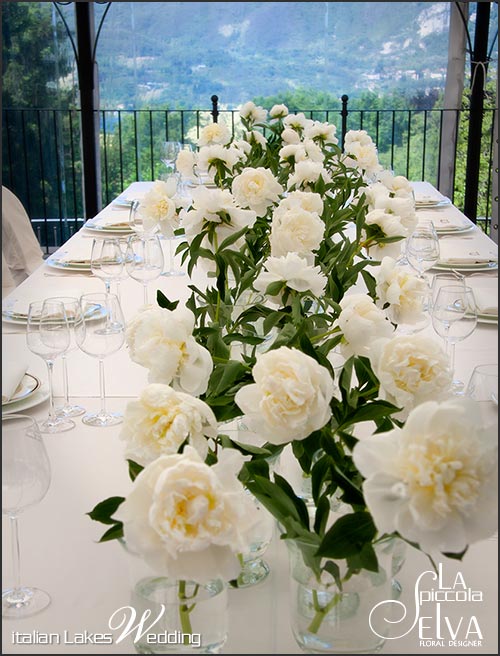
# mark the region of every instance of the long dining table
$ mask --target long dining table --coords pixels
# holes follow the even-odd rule
[[[87,636],[110,632],[108,621],[114,610],[130,603],[131,585],[129,557],[117,541],[98,543],[104,528],[86,515],[100,501],[111,496],[126,495],[131,486],[119,426],[98,428],[83,424],[77,416],[75,429],[59,434],[47,434],[43,437],[51,465],[51,484],[45,499],[20,515],[21,582],[47,591],[52,599],[50,606],[38,614],[22,619],[3,619],[3,653],[56,653],[79,654],[136,653],[131,637],[121,643],[99,644]],[[462,561],[442,558],[442,579],[434,587],[453,589],[457,581],[464,581],[468,590],[480,591],[480,600],[439,603],[431,596],[418,609],[421,621],[402,637],[386,641],[381,653],[498,653],[497,605],[497,565],[498,543],[496,535],[470,546]],[[267,579],[249,588],[228,590],[229,634],[222,653],[260,653],[289,654],[302,653],[293,636],[289,616],[289,578],[287,550],[275,526],[273,538],[263,557],[271,569]],[[42,421],[48,414],[46,364],[27,349],[25,323],[9,319],[9,311],[19,303],[51,296],[78,296],[83,293],[104,291],[104,283],[89,271],[61,266],[61,257],[69,251],[79,252],[101,235],[92,227],[98,219],[120,211],[120,203],[110,203],[93,222],[88,223],[3,300],[2,349],[4,353],[16,353],[28,363],[28,370],[43,381],[38,403],[19,405],[13,409]],[[147,384],[147,370],[132,362],[125,346],[105,359],[106,402],[109,410],[123,412],[128,402],[136,397]],[[497,362],[498,321],[479,321],[473,333],[456,347],[456,376],[467,383],[475,365]],[[77,349],[67,354],[70,400],[91,411],[100,409],[98,361]],[[418,577],[431,568],[427,557],[408,546],[405,563],[398,576],[402,591],[400,599],[407,607],[410,616],[415,613],[415,588]],[[150,301],[158,288],[170,299],[183,302],[188,298],[190,278],[186,275],[161,276],[149,285]],[[119,281],[119,294],[126,322],[134,316],[143,302],[143,286],[127,276]],[[3,517],[3,589],[12,584],[11,533],[8,518]],[[494,266],[486,270],[463,272],[473,284],[483,279],[492,296],[496,293],[497,270]],[[476,235],[489,241],[472,223],[468,231],[440,236],[451,246]],[[54,390],[58,403],[62,394],[61,363],[57,359],[54,374]],[[148,189],[149,183],[135,183],[120,196],[126,198]],[[450,204],[439,209],[443,215],[460,211]],[[60,637],[44,645],[43,636],[49,633]],[[423,331],[432,339],[439,339],[430,325]],[[205,275],[195,271],[194,282],[202,285]],[[75,641],[76,634],[87,634],[86,642]],[[168,240],[161,240],[168,260]]]

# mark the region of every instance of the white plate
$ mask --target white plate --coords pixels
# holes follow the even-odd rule
[[[36,406],[46,401],[49,397],[49,391],[42,385],[39,389],[30,396],[19,401],[11,403],[7,406],[2,406],[2,414],[16,414],[18,413]]]
[[[3,310],[2,313],[2,321],[7,323],[11,323],[17,325],[26,325],[27,321],[27,315],[21,314],[17,314],[11,310]],[[86,315],[86,319],[96,319],[101,318],[104,314],[104,309],[100,305],[96,305],[96,309],[89,314]]]
[[[475,225],[465,225],[461,228],[448,228],[444,227],[440,228],[435,226],[435,229],[438,235],[438,236],[443,235],[456,235],[454,234],[460,235],[464,233],[474,229]]]
[[[461,264],[437,264],[431,269],[445,271],[454,270],[466,272],[485,271],[490,271],[498,269],[498,262],[492,262],[490,263],[483,263],[467,265]]]
[[[415,201],[415,207],[418,211],[418,209],[426,209],[446,206],[451,204],[451,200],[445,198],[445,199],[437,201],[419,202]]]
[[[29,373],[25,373],[21,382],[10,400],[2,403],[2,409],[10,405],[28,397],[35,393],[41,386],[41,381],[35,376]]]
[[[54,268],[67,270],[82,271],[91,271],[91,267],[90,262],[87,264],[77,263],[66,261],[59,260],[53,257],[46,259],[46,263],[50,266]]]
[[[498,324],[498,316],[481,314],[483,315],[478,315],[478,322],[480,323],[493,324]]]
[[[85,229],[94,232],[102,233],[121,234],[130,234],[134,232],[133,228],[127,222],[123,222],[120,224],[100,224],[87,222],[84,226]],[[119,227],[112,227],[117,226]]]

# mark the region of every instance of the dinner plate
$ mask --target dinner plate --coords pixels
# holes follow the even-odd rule
[[[28,397],[12,403],[6,406],[2,405],[2,414],[15,414],[39,405],[49,398],[49,392],[45,385],[41,385],[41,387]]]
[[[18,312],[18,313],[12,310],[2,310],[2,321],[19,325],[25,325],[27,321],[27,315],[23,313]],[[89,320],[93,320],[98,319],[105,315],[105,309],[100,305],[96,304],[94,309],[90,308],[85,317],[85,318]],[[71,317],[69,320],[71,324]]]
[[[58,259],[54,257],[51,257],[46,260],[46,262],[50,267],[67,270],[82,271],[91,271],[91,265],[89,260],[88,263],[79,262],[63,261]]]
[[[486,314],[478,314],[477,317],[479,323],[494,324],[498,324],[498,316]]]
[[[482,263],[466,265],[464,264],[443,264],[443,263],[434,265],[431,269],[438,270],[448,271],[451,270],[455,270],[467,272],[468,271],[489,271],[498,269],[498,262],[491,262],[489,263]]]
[[[101,233],[124,234],[122,233],[130,234],[134,232],[133,228],[130,226],[129,222],[124,222],[109,224],[100,224],[88,222],[83,226],[87,230],[95,232]]]
[[[2,401],[2,409],[9,406],[13,403],[15,403],[27,398],[36,392],[41,386],[41,381],[35,376],[26,372],[13,395],[8,401]]]
[[[451,228],[441,227],[435,226],[436,233],[439,235],[456,235],[454,234],[460,235],[466,232],[473,230],[475,226],[473,225],[465,225],[461,228]]]
[[[426,209],[446,206],[451,205],[451,200],[446,198],[438,201],[415,202],[415,207],[418,211],[418,209]]]

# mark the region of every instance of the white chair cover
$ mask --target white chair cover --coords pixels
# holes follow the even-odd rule
[[[10,273],[10,277],[16,287],[29,276],[43,261],[43,254],[26,211],[19,199],[8,189],[2,185],[2,274],[6,276],[6,266]]]

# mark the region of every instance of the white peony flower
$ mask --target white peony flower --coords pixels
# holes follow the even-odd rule
[[[307,158],[312,161],[321,163],[325,160],[325,156],[320,146],[316,142],[311,139],[304,138],[302,144],[305,150]]]
[[[148,306],[129,322],[126,329],[126,339],[132,361],[149,369],[148,382],[170,384],[176,389],[196,396],[206,391],[213,364],[210,354],[205,348],[198,344],[192,335],[195,319],[193,314],[187,307],[179,307],[174,310]]]
[[[255,168],[244,168],[240,174],[234,177],[231,189],[236,202],[242,207],[247,207],[255,211],[258,217],[263,217],[271,205],[278,202],[279,196],[283,191],[283,187],[278,182],[270,170],[263,167]]]
[[[374,174],[382,168],[378,160],[377,149],[373,143],[369,143],[363,144],[357,141],[354,141],[344,146],[345,154],[347,155],[346,162],[350,165],[358,168],[365,172],[369,176]]]
[[[179,153],[176,160],[176,168],[179,173],[183,176],[187,178],[195,178],[194,168],[197,164],[197,154],[193,152],[188,150],[182,149]]]
[[[263,134],[257,130],[253,130],[249,132],[246,132],[244,137],[245,141],[244,143],[253,145],[256,144],[260,145],[265,149],[267,145],[267,140]]]
[[[297,190],[290,192],[279,202],[279,211],[282,211],[290,209],[294,207],[300,207],[309,212],[314,212],[321,216],[323,209],[323,200],[320,194],[313,192],[308,192]]]
[[[216,465],[207,466],[192,447],[187,446],[182,454],[161,456],[146,466],[136,478],[131,492],[115,514],[115,518],[123,523],[124,538],[131,551],[139,554],[154,570],[173,579],[186,579],[202,583],[215,578],[231,580],[239,574],[242,567],[236,555],[249,550],[252,529],[259,520],[257,506],[246,492],[237,477],[243,463],[243,456],[233,449],[222,450]]]
[[[232,136],[230,131],[224,123],[210,123],[201,130],[197,143],[198,146],[203,146],[219,144],[224,145],[228,144],[231,140]]]
[[[425,301],[429,292],[427,282],[408,270],[410,269],[398,266],[396,260],[390,257],[384,257],[379,268],[375,274],[376,282],[377,305],[382,308],[387,304],[397,317],[399,323],[413,324],[421,320],[424,310]]]
[[[242,152],[235,148],[230,148],[220,145],[210,145],[208,146],[203,146],[198,153],[198,166],[201,171],[207,171],[213,175],[216,171],[216,164],[221,161],[231,172],[235,165],[242,157]]]
[[[344,146],[346,150],[348,150],[352,143],[358,143],[362,145],[369,145],[373,144],[373,141],[369,134],[364,130],[350,130],[346,132],[344,140]]]
[[[124,416],[124,421],[120,437],[126,442],[126,456],[143,466],[148,464],[161,455],[170,455],[178,452],[179,448],[187,441],[199,454],[204,461],[208,452],[208,439],[217,437],[217,421],[210,407],[204,402],[190,395],[176,391],[168,385],[155,383],[147,386],[141,393],[138,399],[127,404]]]
[[[301,187],[307,189],[311,183],[312,184],[318,181],[321,176],[325,183],[327,183],[331,181],[330,175],[323,166],[321,162],[315,162],[311,160],[307,160],[305,161],[299,161],[296,163],[294,173],[288,178],[287,188],[290,189],[293,187]]]
[[[308,120],[303,113],[299,113],[295,114],[289,114],[285,117],[283,121],[285,128],[290,128],[295,131],[302,133],[302,132],[306,126],[312,123],[312,121]]]
[[[258,291],[265,293],[267,288],[271,283],[281,281],[285,283],[288,288],[301,292],[309,291],[317,297],[323,296],[327,282],[327,278],[321,271],[320,266],[312,266],[307,263],[307,260],[301,257],[296,253],[291,252],[281,257],[270,257],[264,262],[263,266],[265,270],[258,275],[254,282],[254,288]],[[272,300],[279,301],[281,296],[270,296]]]
[[[215,230],[220,244],[226,237],[244,228],[253,226],[256,220],[256,213],[252,210],[242,209],[237,206],[234,198],[229,190],[213,189],[202,187],[192,190],[192,204],[189,210],[182,212],[183,225],[186,237],[189,243],[210,223],[215,224]],[[209,243],[208,239],[204,239],[202,243],[203,247],[213,249],[213,245]],[[240,247],[235,243],[235,248]]]
[[[282,104],[275,104],[271,109],[269,113],[271,118],[277,119],[278,118],[282,118],[288,115],[289,111],[286,105]]]
[[[366,214],[365,221],[365,225],[375,225],[379,227],[384,237],[399,237],[403,238],[407,236],[408,232],[398,216],[392,213],[388,213],[382,209],[375,209],[370,211]],[[401,251],[401,241],[395,241],[395,242],[374,244],[369,246],[369,254],[377,259],[381,259],[386,256],[393,257],[398,257]]]
[[[291,128],[286,128],[281,132],[281,137],[284,144],[291,145],[295,145],[299,144],[301,140],[299,135],[296,131]]]
[[[256,106],[253,102],[249,101],[241,107],[239,112],[241,117],[251,123],[261,123],[266,121],[267,117],[267,110],[259,106]]]
[[[284,444],[294,440],[302,440],[325,425],[331,417],[330,403],[334,390],[333,381],[328,370],[311,357],[293,348],[281,347],[257,356],[257,361],[253,369],[254,384],[243,387],[236,393],[235,401],[245,414],[249,427],[253,430],[264,440],[276,444]]]
[[[371,297],[366,294],[350,294],[343,297],[340,303],[342,310],[336,322],[344,336],[340,345],[342,354],[347,358],[353,355],[368,356],[373,341],[378,338],[385,337],[390,337],[393,332],[393,327],[383,311],[376,306]]]
[[[304,255],[309,262],[313,259],[312,252],[318,249],[323,239],[325,228],[325,224],[316,212],[310,212],[298,205],[288,209],[280,204],[273,214],[269,239],[271,247],[271,256],[278,257],[293,251],[300,255]]]
[[[307,154],[304,145],[301,143],[288,143],[281,148],[278,154],[279,154],[280,161],[288,164],[293,165],[297,162],[307,160]]]
[[[304,139],[310,139],[326,145],[329,144],[338,144],[338,140],[336,137],[336,126],[325,122],[314,121],[312,125],[306,127],[304,131]]]
[[[498,444],[495,425],[486,430],[481,425],[480,415],[476,403],[466,398],[437,403],[430,401],[420,405],[412,411],[403,427],[359,441],[354,448],[353,455],[355,464],[365,478],[363,489],[365,500],[380,534],[398,531],[404,539],[417,543],[427,553],[445,552],[460,553],[471,543],[486,538],[495,532],[497,523],[498,466],[497,461]]]
[[[179,226],[179,219],[176,202],[173,197],[177,190],[165,181],[157,180],[143,197],[139,204],[138,210],[142,220],[144,230],[149,231],[153,229],[157,226],[172,230]]]
[[[390,193],[397,197],[408,198],[412,199],[414,198],[412,185],[406,177],[400,175],[396,176],[390,171],[385,169],[378,173],[377,177]]]
[[[418,335],[398,335],[388,339],[377,340],[372,344],[369,357],[374,371],[387,398],[396,405],[403,408],[405,414],[417,405],[430,400],[441,400],[450,396],[453,374],[448,357],[438,342],[420,334]]]

